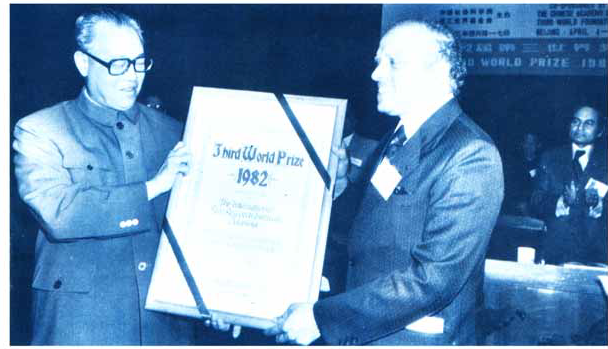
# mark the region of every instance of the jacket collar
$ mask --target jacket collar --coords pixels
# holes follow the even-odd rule
[[[414,170],[419,166],[421,156],[427,153],[435,147],[451,124],[462,111],[456,99],[452,98],[442,106],[427,119],[413,136],[405,144],[402,150],[396,154],[393,161],[403,177],[401,187],[409,193],[413,193],[418,185],[419,176],[419,172]]]
[[[416,165],[419,160],[420,155],[424,154],[435,147],[448,128],[462,111],[456,99],[452,98],[442,106],[427,119],[413,136],[405,144],[403,150],[396,154],[395,159],[395,163],[400,164],[404,161],[407,162],[415,161]]]
[[[84,86],[82,90],[76,101],[76,103],[79,109],[88,117],[100,124],[108,126],[114,126],[121,116],[133,124],[137,123],[139,115],[139,108],[136,102],[130,109],[123,111],[116,110],[111,108],[105,107],[93,101],[89,96]]]
[[[606,143],[602,144],[597,141],[593,145],[590,153],[588,162],[584,172],[588,172],[588,170],[592,171],[595,167],[600,168],[601,164],[605,164],[607,155],[606,152]],[[605,142],[602,139],[601,142]]]

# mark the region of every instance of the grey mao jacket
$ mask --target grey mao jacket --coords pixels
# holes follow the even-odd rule
[[[159,227],[165,213],[168,195],[162,195],[148,202],[145,182],[155,175],[169,152],[181,138],[182,124],[163,114],[137,103],[130,110],[119,112],[93,103],[82,90],[79,97],[36,112],[19,120],[14,130],[15,170],[20,196],[32,210],[40,225],[36,244],[33,283],[33,344],[91,345],[188,344],[194,340],[194,326],[191,320],[143,309],[160,235]]]

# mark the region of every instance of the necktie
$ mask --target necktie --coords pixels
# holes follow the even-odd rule
[[[407,138],[405,134],[403,125],[401,125],[394,133],[387,149],[386,156],[390,159],[392,159],[395,155],[399,149],[399,148],[403,146],[404,143]]]
[[[579,161],[581,157],[585,154],[585,150],[576,150],[572,162],[573,178],[576,188],[576,197],[575,204],[570,207],[570,220],[571,232],[576,242],[572,247],[574,250],[574,254],[572,258],[577,261],[584,261],[586,254],[586,246],[588,243],[587,230],[584,217],[585,217],[588,211],[587,207],[585,204],[585,190],[583,188],[584,183],[581,183],[583,172],[582,166]]]
[[[583,170],[579,160],[585,154],[585,150],[577,150],[572,161],[573,175],[573,179],[575,183],[579,181],[581,179],[583,172]]]

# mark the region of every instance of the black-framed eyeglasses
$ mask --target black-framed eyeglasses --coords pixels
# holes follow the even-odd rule
[[[117,76],[124,74],[128,70],[131,65],[133,65],[135,72],[143,73],[149,71],[152,67],[153,63],[153,59],[144,56],[133,59],[123,58],[113,59],[107,62],[85,51],[79,50],[96,61],[107,68],[110,75]]]

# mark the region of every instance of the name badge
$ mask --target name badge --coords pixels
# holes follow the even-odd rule
[[[362,165],[362,160],[358,158],[352,157],[351,155],[350,160],[351,164],[356,165],[354,166],[361,167]]]
[[[398,171],[394,166],[390,164],[386,156],[379,165],[376,170],[371,180],[371,182],[376,189],[384,199],[386,202],[399,183],[401,181],[402,177]]]

